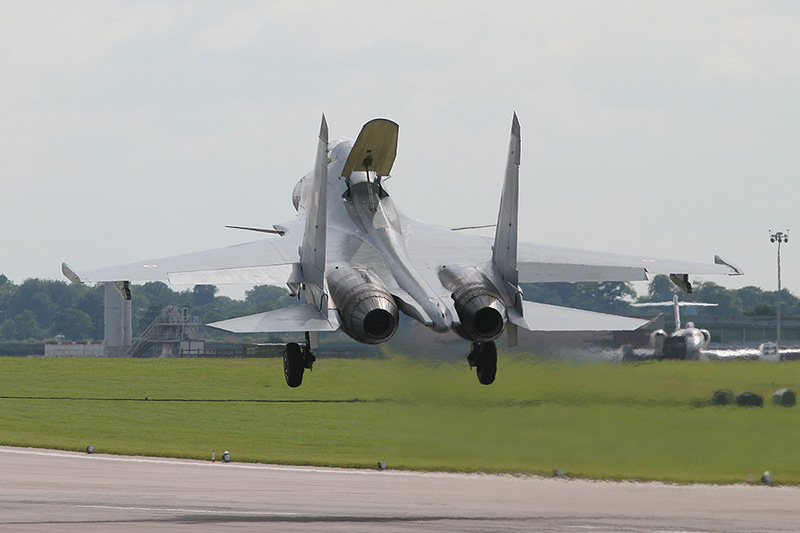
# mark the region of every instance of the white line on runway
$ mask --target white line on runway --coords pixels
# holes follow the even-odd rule
[[[345,474],[422,477],[454,477],[473,478],[480,476],[504,477],[522,479],[527,476],[517,476],[497,474],[470,474],[446,472],[426,472],[387,470],[375,470],[293,466],[258,464],[235,464],[218,461],[212,465],[229,468],[309,473]],[[63,452],[42,450],[20,449],[0,447],[0,453],[69,458],[88,460],[97,460],[191,466],[211,466],[208,461],[196,460],[180,460],[142,457],[84,454],[80,452]]]
[[[689,530],[681,529],[669,530],[655,529],[657,530],[622,526],[614,526],[612,529],[605,525],[600,525],[596,526],[592,525],[577,525],[571,526],[567,525],[564,529],[587,530],[609,531],[611,530],[621,532],[644,533],[712,533],[711,530]]]

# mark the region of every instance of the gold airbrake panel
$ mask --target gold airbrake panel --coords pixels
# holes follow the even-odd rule
[[[381,177],[389,175],[396,157],[399,125],[388,119],[377,118],[368,122],[363,126],[343,167],[342,176],[349,178],[354,171],[367,171],[374,172]]]

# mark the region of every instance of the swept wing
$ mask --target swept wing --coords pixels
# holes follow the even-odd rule
[[[227,247],[163,258],[158,258],[91,270],[75,270],[65,264],[61,267],[67,277],[74,282],[87,283],[110,282],[123,280],[133,282],[160,281],[176,284],[284,284],[298,281],[299,272],[296,266],[299,260],[298,249],[300,239],[288,232],[286,235]]]

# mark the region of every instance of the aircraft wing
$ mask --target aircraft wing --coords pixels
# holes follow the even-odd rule
[[[632,281],[649,280],[655,274],[730,275],[740,275],[743,271],[716,256],[714,263],[697,263],[641,256],[634,256],[549,246],[519,242],[517,254],[517,268],[519,272],[519,282],[578,282],[601,281]],[[436,268],[449,262],[463,262],[479,266],[490,262],[492,255],[492,238],[468,235],[440,227],[417,223],[407,223],[409,236],[408,245],[410,253],[416,264],[423,264],[430,268]]]
[[[177,284],[271,284],[280,285],[292,282],[299,282],[299,240],[290,234],[280,237],[272,238],[216,249],[164,258],[151,259],[132,263],[92,270],[75,270],[64,264],[62,269],[67,278],[74,282],[87,283],[122,281],[138,282],[161,281]]]
[[[523,301],[523,309],[524,315],[520,316],[514,309],[509,309],[509,318],[513,323],[531,331],[619,331],[636,330],[648,324],[652,321],[584,310],[527,301]]]
[[[648,280],[654,275],[660,274],[727,275],[740,275],[744,272],[715,255],[714,263],[697,263],[644,256],[636,256],[588,251],[523,243],[519,243],[518,268],[521,282],[540,282],[621,281],[639,281]]]

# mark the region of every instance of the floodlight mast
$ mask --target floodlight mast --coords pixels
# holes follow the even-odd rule
[[[780,352],[781,330],[781,308],[782,298],[781,275],[781,257],[780,255],[782,243],[788,243],[788,229],[784,232],[779,232],[773,233],[770,228],[770,242],[777,243],[777,276],[778,290],[776,339],[776,344],[778,360],[782,359]]]

